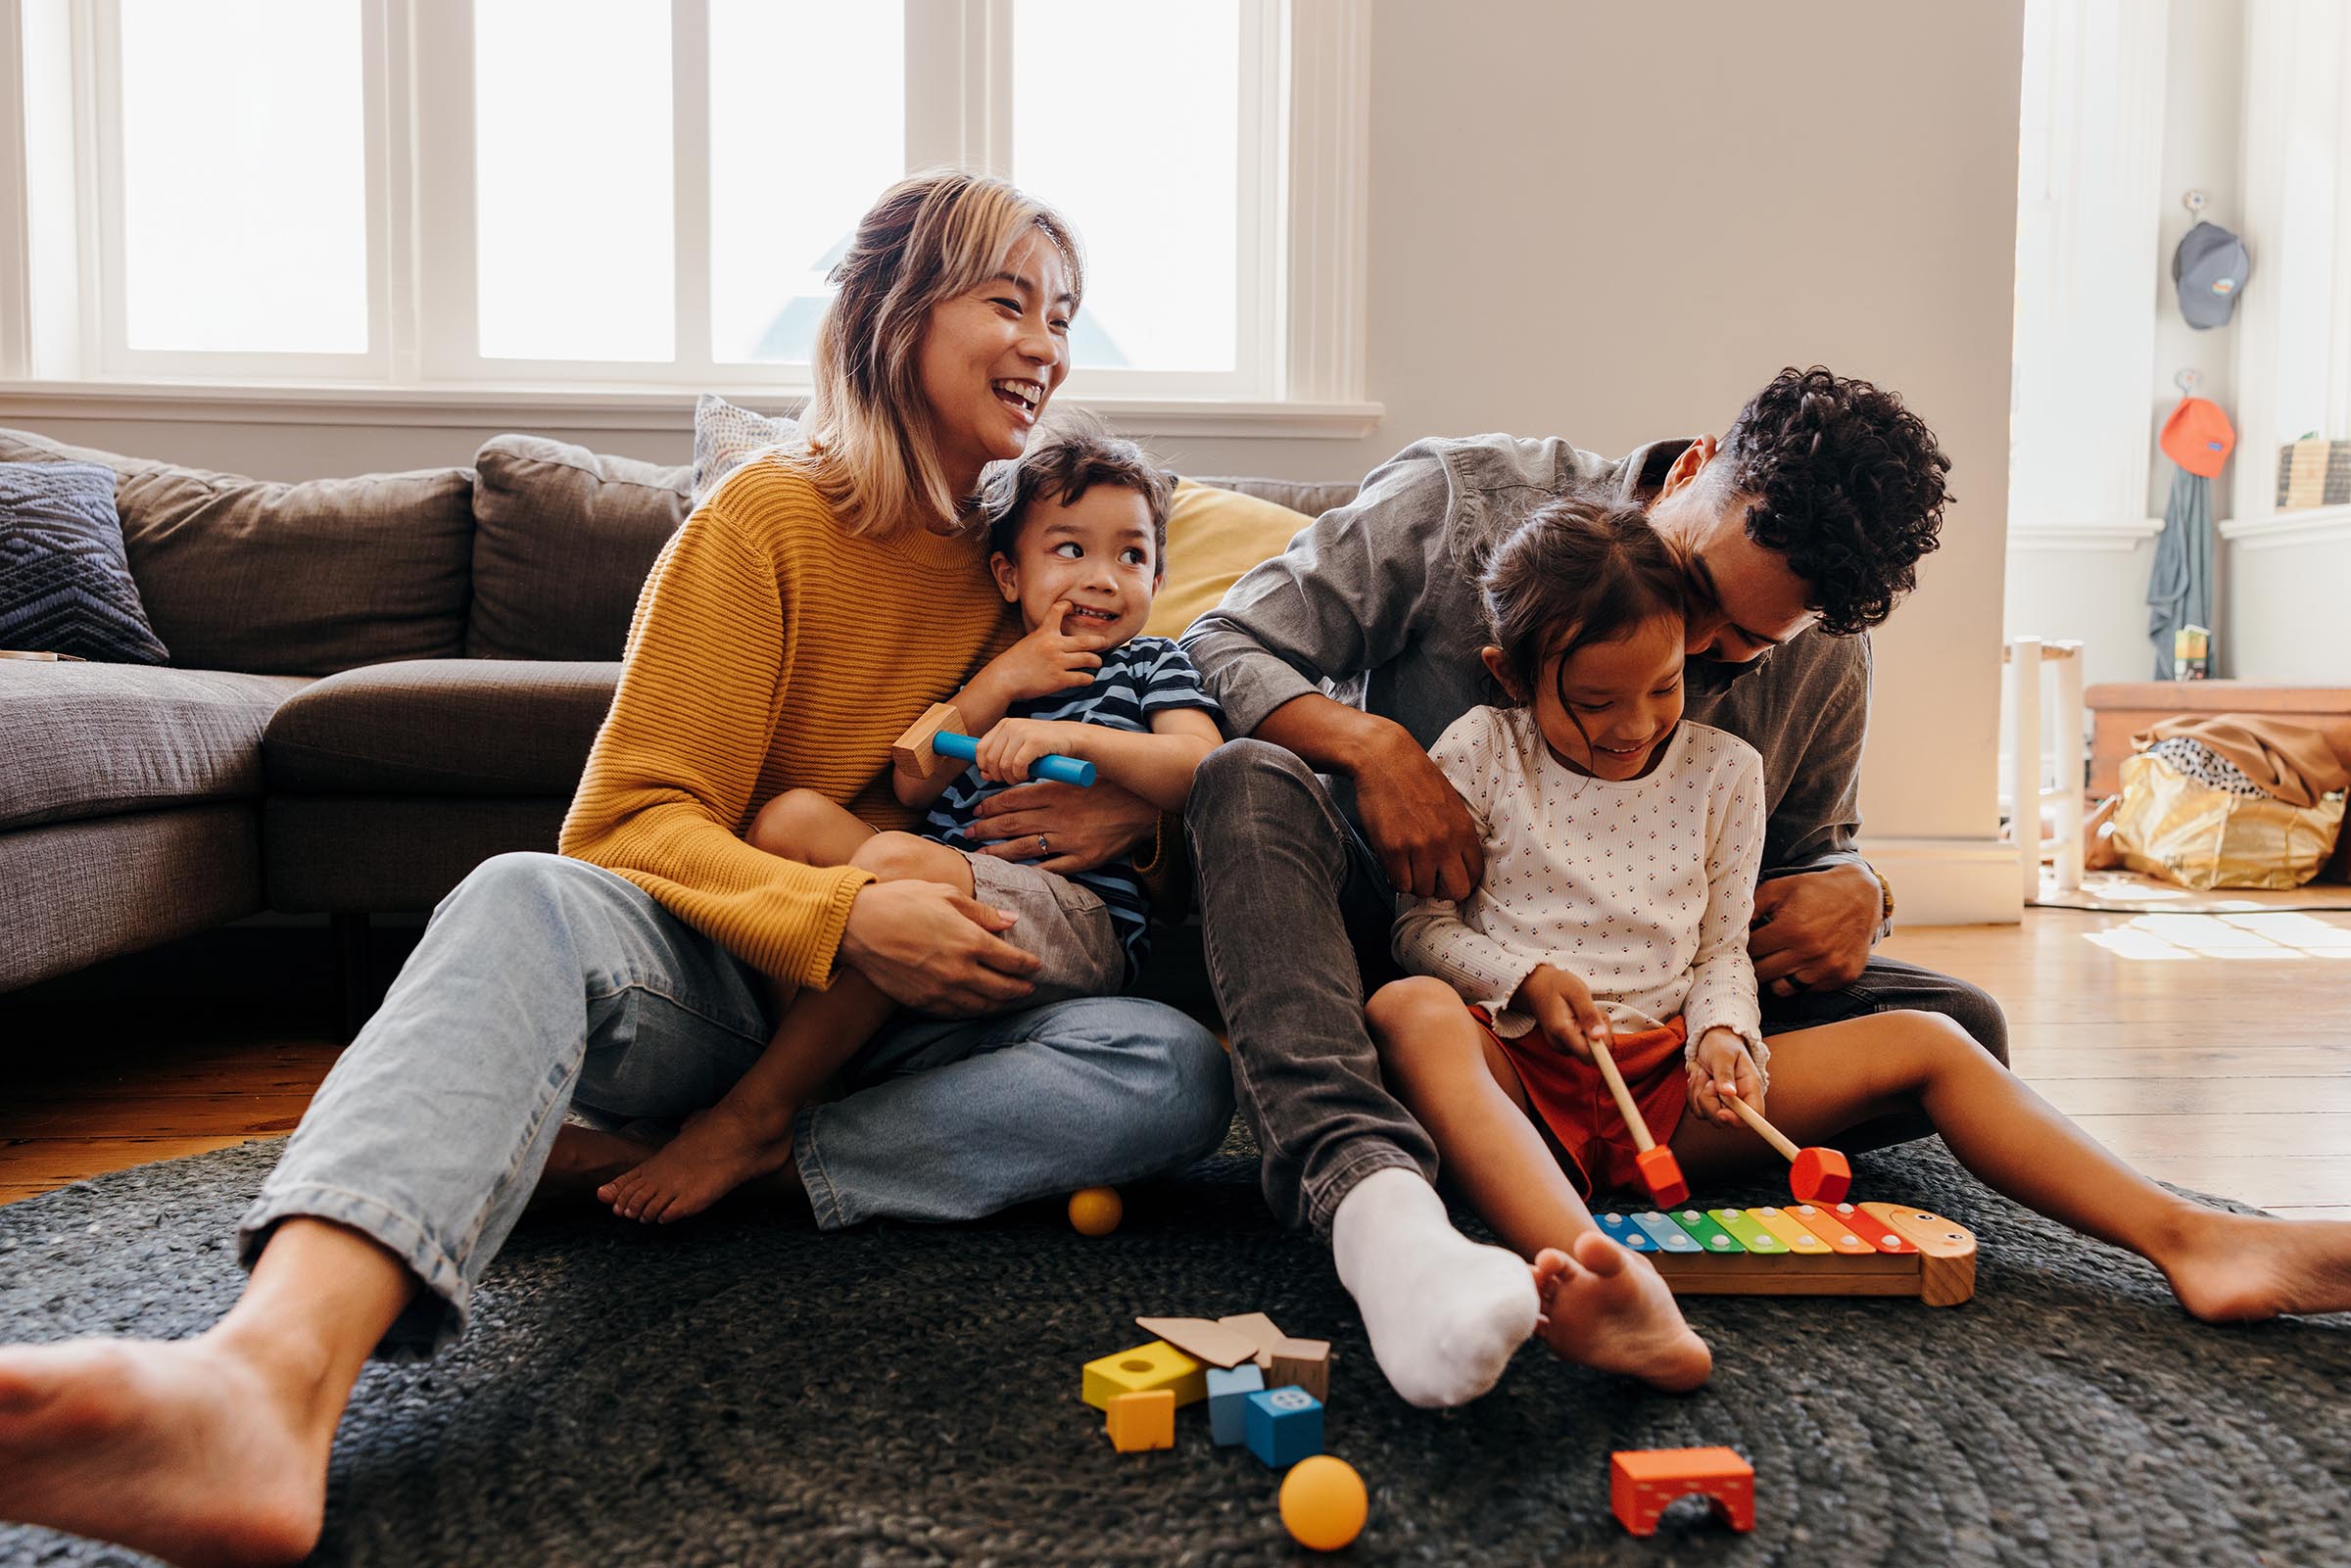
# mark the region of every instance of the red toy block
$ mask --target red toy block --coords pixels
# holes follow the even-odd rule
[[[1664,1509],[1681,1497],[1696,1493],[1708,1498],[1717,1514],[1736,1531],[1752,1531],[1754,1520],[1753,1469],[1730,1448],[1716,1447],[1655,1450],[1619,1450],[1610,1455],[1610,1504],[1617,1519],[1628,1532],[1643,1537],[1654,1535]]]
[[[1636,1155],[1636,1165],[1655,1205],[1663,1211],[1683,1206],[1689,1200],[1690,1190],[1669,1148],[1662,1145],[1653,1145]]]
[[[1842,1202],[1850,1186],[1851,1174],[1849,1164],[1841,1152],[1821,1147],[1807,1147],[1800,1150],[1791,1166],[1790,1184],[1792,1192],[1800,1202],[1830,1204]]]

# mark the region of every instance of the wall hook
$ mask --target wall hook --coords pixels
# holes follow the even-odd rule
[[[2201,379],[2200,371],[2193,367],[2186,367],[2178,371],[2174,378],[2176,385],[2184,396],[2192,396]]]

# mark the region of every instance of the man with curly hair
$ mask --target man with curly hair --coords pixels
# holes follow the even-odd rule
[[[1182,640],[1234,736],[1199,769],[1188,811],[1210,976],[1231,1034],[1238,1096],[1263,1151],[1263,1189],[1279,1217],[1326,1233],[1384,1374],[1413,1403],[1450,1405],[1483,1394],[1535,1326],[1538,1303],[1525,1261],[1453,1231],[1433,1185],[1437,1157],[1425,1132],[1382,1085],[1362,998],[1393,971],[1387,945],[1395,894],[1464,898],[1482,873],[1478,831],[1426,748],[1469,707],[1505,700],[1477,653],[1487,639],[1475,582],[1490,550],[1528,513],[1559,496],[1582,495],[1640,504],[1683,565],[1687,589],[1686,717],[1741,736],[1763,756],[1769,816],[1751,944],[1768,1034],[1897,1008],[1944,1013],[2005,1062],[2006,1024],[1994,1000],[1967,983],[1871,953],[1892,919],[1893,893],[1857,851],[1858,777],[1871,694],[1869,629],[1885,621],[1939,540],[1949,461],[1927,427],[1894,393],[1815,367],[1784,370],[1747,404],[1724,436],[1657,442],[1611,461],[1558,440],[1496,436],[1417,442],[1367,477],[1355,501],[1324,514],[1280,555],[1249,572]],[[1583,1304],[1605,1314],[1618,1292],[1595,1276]],[[1894,1124],[1876,1142],[1917,1134]]]

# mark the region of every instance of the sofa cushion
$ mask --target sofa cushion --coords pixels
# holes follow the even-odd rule
[[[278,709],[263,743],[266,780],[272,792],[570,797],[618,683],[618,663],[465,659],[404,662],[349,671],[315,683]]]
[[[0,648],[52,652],[114,663],[160,664],[168,662],[168,652],[150,627],[127,564],[120,520],[115,507],[115,476],[108,467],[87,463],[0,463]]]
[[[472,609],[465,649],[470,657],[500,659],[618,660],[641,588],[664,543],[688,516],[691,470],[606,455],[542,437],[504,434],[484,445],[477,453]]]
[[[272,711],[309,683],[303,678],[108,664],[0,660],[0,830],[200,802],[259,796],[262,790],[261,740]]]
[[[1171,502],[1167,531],[1166,577],[1144,627],[1144,635],[1178,639],[1198,616],[1217,605],[1241,574],[1283,550],[1297,532],[1311,524],[1312,518],[1271,500],[1185,479],[1176,485]]]
[[[316,676],[380,660],[456,656],[462,646],[472,545],[472,475],[461,467],[290,484],[263,481],[67,446],[23,432],[0,429],[0,461],[91,461],[111,467],[130,568],[154,629],[182,667]]]
[[[710,393],[698,397],[695,412],[693,459],[691,469],[692,496],[696,504],[707,498],[730,473],[770,448],[797,441],[800,426],[790,416],[769,416],[742,407]]]
[[[263,908],[258,807],[252,802],[232,801],[42,825],[0,835],[0,992],[253,915]],[[53,1053],[83,1048],[82,1040],[25,1034],[0,1040],[0,1048],[17,1044]]]
[[[1279,504],[1313,519],[1331,509],[1350,503],[1359,494],[1360,486],[1352,482],[1311,482],[1257,478],[1199,477],[1198,484],[1236,492]]]

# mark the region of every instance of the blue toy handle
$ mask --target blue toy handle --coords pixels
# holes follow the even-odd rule
[[[1037,759],[1032,766],[1030,779],[1063,783],[1084,787],[1095,783],[1096,771],[1094,763],[1057,754],[1049,754]],[[977,743],[972,736],[941,730],[933,737],[934,748],[937,753],[967,761],[976,758]]]

